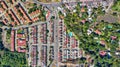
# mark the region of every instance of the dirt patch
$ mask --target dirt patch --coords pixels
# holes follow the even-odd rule
[[[107,14],[106,15],[100,16],[96,19],[100,22],[102,21],[100,20],[104,20],[104,22],[113,23],[115,23],[119,21],[119,18],[115,16]]]

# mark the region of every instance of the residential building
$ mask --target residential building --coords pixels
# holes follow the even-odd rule
[[[13,29],[11,32],[11,51],[15,51],[15,31]]]

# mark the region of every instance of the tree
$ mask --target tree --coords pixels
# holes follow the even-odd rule
[[[20,53],[14,52],[15,53],[8,51],[2,51],[5,53],[1,56],[2,60],[0,60],[0,61],[2,65],[0,66],[9,65],[11,67],[17,67],[15,66],[19,67],[23,66],[27,66],[26,63],[25,54],[24,53]],[[9,60],[8,61],[8,59],[9,59]]]
[[[117,16],[117,12],[113,12],[113,16]]]
[[[4,46],[1,40],[0,43],[0,50],[3,50],[4,48]]]

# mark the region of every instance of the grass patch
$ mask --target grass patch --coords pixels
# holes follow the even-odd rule
[[[112,10],[120,12],[120,0],[117,0],[117,3],[116,1],[112,7]]]

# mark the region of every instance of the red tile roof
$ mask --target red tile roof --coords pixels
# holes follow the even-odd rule
[[[84,24],[86,21],[87,20],[84,20],[80,21]]]
[[[48,18],[50,14],[50,11],[48,11],[46,15],[46,18]]]
[[[36,17],[32,19],[34,22],[40,20],[38,19],[40,18]]]
[[[12,0],[13,3],[17,2],[15,1],[17,0]]]
[[[114,40],[118,37],[115,36],[111,36],[111,39]]]
[[[101,51],[98,53],[102,56],[105,56],[106,54],[106,52],[105,51]]]
[[[20,8],[19,6],[19,10],[23,13],[23,16],[28,20],[26,21],[31,22],[31,20],[26,13],[22,6],[19,4]]]
[[[20,46],[25,46],[26,44],[26,40],[24,39],[17,39],[17,45]]]
[[[4,11],[3,8],[0,8],[0,12],[3,12]]]
[[[83,6],[81,9],[81,12],[85,12],[85,10]]]
[[[23,34],[17,34],[18,39],[19,38],[22,38],[23,36]]]
[[[20,25],[20,23],[18,19],[12,10],[9,11],[9,12],[12,16],[15,21],[16,21],[17,25]]]
[[[100,43],[101,45],[105,46],[105,44],[106,44],[104,40],[101,40]]]
[[[35,66],[36,64],[36,60],[37,60],[36,56],[37,52],[36,54],[37,48],[36,46],[32,46],[32,50],[31,48],[32,52],[31,54],[32,60],[32,66]]]
[[[7,24],[7,19],[4,19],[3,22],[6,26]]]
[[[7,9],[8,8],[7,4],[3,1],[1,3],[3,7],[3,8]]]
[[[14,40],[15,42],[14,36],[15,38],[15,31],[13,29],[11,32],[11,51],[14,51],[15,45]]]
[[[96,30],[95,33],[99,35],[103,34],[98,30]]]
[[[40,11],[41,10],[37,10],[35,11],[31,13],[30,12],[30,16],[32,16],[39,13]]]
[[[26,52],[26,49],[21,49],[19,46],[17,50],[19,51],[17,52]]]
[[[12,25],[15,26],[15,22],[11,22]]]

